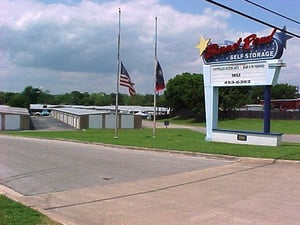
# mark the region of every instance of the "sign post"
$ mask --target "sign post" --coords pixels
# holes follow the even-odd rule
[[[270,111],[271,113],[271,87],[270,85],[266,85],[264,88],[264,133],[266,134],[270,133],[270,128],[271,116]]]

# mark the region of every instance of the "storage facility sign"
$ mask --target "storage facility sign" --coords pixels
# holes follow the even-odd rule
[[[218,121],[218,111],[219,107],[218,102],[218,91],[219,87],[245,86],[270,86],[276,84],[281,68],[286,65],[280,59],[286,46],[286,41],[291,37],[285,33],[285,28],[280,32],[276,32],[275,28],[268,36],[259,37],[255,34],[248,35],[244,38],[239,38],[236,42],[226,41],[222,44],[211,43],[209,39],[200,38],[200,43],[196,46],[199,50],[204,62],[203,69],[205,93],[206,130],[206,140],[211,141],[216,141],[234,143],[255,144],[277,146],[281,141],[281,136],[267,135],[249,133],[244,134],[220,130],[217,129]],[[270,117],[265,117],[264,120],[269,121]],[[268,87],[266,90],[270,90]]]
[[[235,42],[230,41],[226,41],[222,44],[210,43],[210,39],[205,39],[201,37],[199,44],[195,47],[199,49],[199,50],[205,64],[211,65],[212,64],[228,63],[233,62],[258,61],[265,60],[278,59],[283,55],[283,50],[286,46],[286,42],[290,37],[284,31],[276,32],[275,28],[268,36],[260,37],[259,38],[256,34],[252,34],[244,38],[240,38]]]

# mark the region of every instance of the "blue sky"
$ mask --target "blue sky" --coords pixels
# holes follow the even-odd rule
[[[20,92],[29,85],[47,90],[53,94],[69,92],[75,90],[83,92],[99,92],[112,93],[116,91],[117,59],[118,7],[122,9],[121,24],[121,59],[135,84],[137,92],[143,94],[153,92],[154,44],[154,18],[158,16],[158,58],[163,69],[166,82],[176,75],[184,72],[197,73],[202,73],[203,62],[195,48],[201,35],[215,43],[221,43],[225,40],[235,41],[240,37],[245,37],[252,33],[262,36],[270,35],[271,28],[225,10],[204,0],[97,0],[93,1],[69,0],[0,0],[0,14],[0,91],[7,91]],[[300,35],[300,25],[274,15],[250,4],[244,0],[214,0],[216,1],[279,27],[287,26],[287,30]],[[287,65],[282,71],[279,79],[279,83],[287,83],[300,86],[299,72],[300,66],[300,38],[289,39],[283,58]],[[254,2],[296,20],[300,21],[300,5],[297,0],[251,0]],[[120,87],[121,93],[127,93],[127,88]]]

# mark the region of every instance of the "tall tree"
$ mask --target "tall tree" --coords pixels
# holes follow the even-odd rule
[[[297,87],[286,83],[284,84],[276,84],[276,85],[272,87],[271,93],[272,99],[292,99],[296,98],[297,92]]]
[[[33,88],[32,86],[27,86],[22,93],[22,94],[24,98],[24,107],[28,108],[29,110],[30,104],[36,104],[39,96],[41,94],[41,90],[37,88]]]
[[[227,111],[232,111],[239,107],[246,105],[249,101],[249,93],[251,92],[251,88],[249,87],[222,87],[220,88],[219,89],[219,106],[222,110]]]
[[[15,93],[17,94],[12,95],[10,99],[9,100],[8,105],[14,107],[29,108],[28,101],[27,97],[24,95],[19,93]]]
[[[291,85],[284,83],[286,84],[277,84],[271,87],[271,98],[274,99],[293,99],[297,98],[297,87],[293,85]],[[264,87],[262,86],[254,86],[251,88],[250,95],[250,102],[248,103],[255,103],[259,104],[261,102],[259,101],[264,99]]]
[[[0,105],[5,105],[6,103],[6,96],[5,92],[0,92]]]
[[[167,88],[165,92],[165,101],[169,107],[170,107],[177,113],[188,110],[192,113],[197,116],[204,117],[205,108],[204,107],[204,91],[203,76],[200,74],[196,74],[184,73],[180,75],[177,75],[173,78],[169,80],[167,84]]]

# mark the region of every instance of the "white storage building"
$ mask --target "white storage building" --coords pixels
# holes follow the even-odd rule
[[[24,108],[11,107],[3,105],[0,105],[0,130],[29,130],[30,128],[30,115],[28,111],[28,109]]]
[[[57,119],[65,123],[78,129],[85,129],[92,128],[96,129],[109,128],[115,128],[115,123],[116,119],[115,115],[110,113],[110,111],[94,110],[75,108],[52,108],[52,116]],[[130,115],[119,115],[119,128],[141,128],[142,121],[140,116]]]

